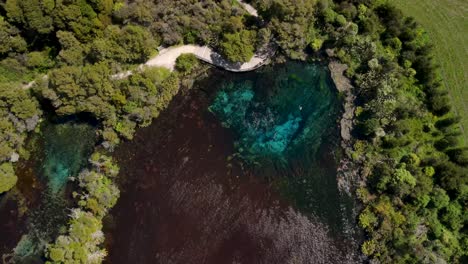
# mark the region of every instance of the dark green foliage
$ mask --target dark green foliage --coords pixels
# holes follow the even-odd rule
[[[11,52],[22,52],[26,51],[27,47],[26,41],[19,35],[20,31],[5,20],[4,16],[0,16],[0,57]]]
[[[40,0],[3,0],[0,7],[0,193],[11,188],[16,181],[11,160],[21,154],[26,132],[34,129],[40,117],[39,104],[30,91],[21,88],[21,84],[40,76],[34,91],[53,106],[59,116],[87,112],[101,122],[100,134],[105,148],[112,148],[123,138],[131,139],[136,128],[148,125],[167,105],[179,88],[178,75],[159,68],[150,68],[137,71],[129,78],[120,80],[112,75],[148,58],[158,46],[185,43],[209,44],[220,49],[231,61],[248,61],[257,47],[266,43],[272,38],[287,56],[294,59],[305,59],[307,48],[318,51],[324,48],[333,48],[336,57],[350,66],[346,73],[352,80],[358,104],[356,134],[359,138],[355,145],[355,156],[361,163],[366,185],[359,192],[365,207],[358,221],[368,234],[361,250],[377,262],[388,263],[459,263],[468,250],[468,237],[466,233],[468,189],[467,150],[459,145],[458,118],[453,116],[447,94],[440,86],[441,80],[432,59],[428,35],[410,18],[406,18],[387,1],[379,0],[286,0],[250,1],[259,11],[265,27],[257,32],[257,21],[245,15],[245,11],[228,0],[216,1],[167,0],[157,1],[70,0],[66,1]],[[100,231],[102,217],[115,202],[118,193],[110,180],[117,170],[106,157],[96,153],[90,172],[83,172],[79,180],[84,192],[78,196],[81,209],[73,209],[68,235],[59,237],[56,242],[48,247],[47,256],[53,263],[99,263],[106,254],[98,246],[103,240]],[[178,71],[189,72],[197,62],[192,56],[182,56],[177,63]],[[48,71],[48,78],[41,78]]]
[[[172,45],[186,43],[217,44],[222,36],[225,29],[229,27],[236,30],[243,27],[242,16],[246,13],[243,9],[233,1],[227,0],[216,1],[212,0],[199,1],[183,0],[162,0],[158,1],[136,0],[127,5],[124,5],[115,12],[115,16],[120,20],[133,22],[145,27],[149,28],[153,35],[160,39],[163,45]]]
[[[441,82],[431,56],[431,49],[427,35],[411,18],[405,18],[400,11],[385,1],[361,0],[345,1],[301,1],[295,7],[289,1],[274,0],[270,1],[253,1],[269,24],[278,44],[289,57],[298,58],[303,49],[299,41],[313,42],[316,37],[325,38],[323,46],[333,48],[335,55],[349,66],[347,74],[354,81],[358,107],[355,134],[360,137],[356,157],[365,150],[361,159],[366,178],[366,194],[361,197],[366,206],[360,217],[360,224],[368,233],[368,239],[361,248],[364,253],[383,263],[413,263],[445,261],[455,263],[465,254],[460,243],[468,238],[463,231],[467,220],[459,211],[467,205],[467,171],[465,167],[468,159],[467,151],[459,146],[458,119],[451,114],[447,93],[439,87]],[[305,20],[297,10],[300,6],[308,13]]]
[[[159,43],[156,43],[150,33],[141,27],[129,25],[122,28],[115,26],[111,26],[107,27],[102,38],[94,40],[90,47],[90,57],[95,61],[111,60],[122,63],[140,63],[145,61],[157,47]]]

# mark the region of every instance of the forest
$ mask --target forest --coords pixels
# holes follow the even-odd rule
[[[28,135],[37,132],[46,110],[51,108],[55,115],[64,116],[86,113],[98,122],[99,141],[87,167],[76,179],[75,206],[72,211],[67,230],[54,241],[49,241],[44,254],[50,263],[101,263],[107,254],[103,246],[102,219],[117,202],[119,191],[114,181],[120,170],[111,157],[113,149],[122,141],[132,140],[136,129],[149,125],[165,109],[182,85],[202,64],[192,55],[179,56],[173,73],[164,67],[137,67],[158,53],[158,48],[186,44],[208,45],[233,62],[248,62],[260,47],[271,41],[278,47],[276,62],[286,59],[307,60],[326,57],[331,50],[331,58],[347,65],[346,75],[352,82],[356,108],[354,115],[353,145],[345,152],[359,169],[359,180],[354,190],[363,207],[357,221],[366,234],[366,241],[361,245],[362,253],[377,263],[461,263],[468,258],[468,176],[468,149],[462,142],[458,116],[454,113],[448,92],[442,85],[440,70],[433,60],[433,49],[427,33],[413,18],[406,16],[388,0],[246,0],[259,11],[259,19],[249,15],[237,1],[191,0],[0,0],[0,193],[8,192],[16,185],[15,167],[18,161],[29,156],[25,145]],[[128,70],[135,71],[127,78],[115,78],[116,74]]]

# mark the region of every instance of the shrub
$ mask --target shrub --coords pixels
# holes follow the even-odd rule
[[[199,61],[194,54],[182,54],[177,58],[176,62],[176,66],[175,66],[177,70],[183,73],[189,73],[199,65]]]

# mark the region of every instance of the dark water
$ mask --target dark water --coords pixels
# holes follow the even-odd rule
[[[15,190],[5,198],[4,206],[0,205],[0,222],[3,226],[0,230],[0,254],[10,254],[15,247],[15,258],[17,262],[24,263],[38,262],[45,242],[52,241],[67,222],[67,207],[70,207],[70,191],[67,185],[68,177],[77,175],[80,170],[87,164],[87,159],[94,147],[96,138],[94,126],[75,120],[66,121],[60,120],[56,122],[45,121],[41,126],[41,133],[32,136],[26,146],[31,155],[31,159],[20,161],[17,165],[16,171],[19,179]],[[17,194],[12,198],[12,193]]]
[[[179,94],[151,126],[138,131],[133,141],[124,143],[117,149],[115,155],[121,166],[121,197],[105,223],[108,254],[107,263],[338,263],[353,262],[353,235],[350,203],[338,193],[336,182],[336,170],[338,154],[338,134],[339,102],[325,68],[296,63],[289,63],[281,66],[265,68],[254,73],[236,74],[216,71],[209,77],[199,82],[187,94]],[[219,100],[220,91],[225,93],[225,99],[217,109],[229,109],[221,112],[209,107]],[[290,86],[292,92],[282,90]]]

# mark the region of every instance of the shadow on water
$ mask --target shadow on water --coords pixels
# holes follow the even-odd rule
[[[246,80],[254,84],[259,83],[263,87],[269,87],[276,70],[285,70],[281,66],[251,73],[235,74],[214,70],[213,75],[196,83],[195,87],[186,94],[178,94],[169,106],[151,126],[139,130],[133,141],[124,143],[115,151],[115,156],[121,166],[120,176],[121,196],[116,206],[105,220],[106,240],[109,256],[106,262],[114,264],[125,263],[214,263],[353,263],[354,248],[349,247],[353,238],[343,232],[343,219],[349,216],[341,209],[347,206],[339,196],[336,185],[336,154],[338,147],[338,111],[333,110],[325,126],[319,138],[297,131],[287,135],[288,144],[302,146],[297,139],[316,142],[309,160],[301,160],[291,154],[286,166],[280,166],[286,175],[269,175],[277,169],[253,169],[241,155],[239,141],[242,136],[242,128],[238,130],[224,127],[216,116],[208,110],[223,83]],[[261,139],[262,146],[270,144],[269,139],[277,139],[268,135]],[[297,155],[302,152],[295,148],[290,148]],[[264,70],[269,78],[259,77]],[[326,112],[325,106],[317,116]],[[313,122],[305,117],[303,122]]]
[[[87,163],[87,158],[91,153],[96,141],[96,137],[93,122],[84,115],[61,118],[50,116],[41,124],[40,133],[32,135],[28,140],[26,147],[30,154],[30,158],[19,162],[16,167],[16,173],[18,177],[18,182],[14,190],[7,194],[5,206],[0,205],[0,219],[2,226],[0,240],[0,254],[10,254],[9,260],[19,263],[39,263],[44,262],[41,258],[44,244],[53,240],[63,229],[68,219],[68,209],[72,206],[71,194],[73,187],[68,184],[68,178],[76,175]]]

